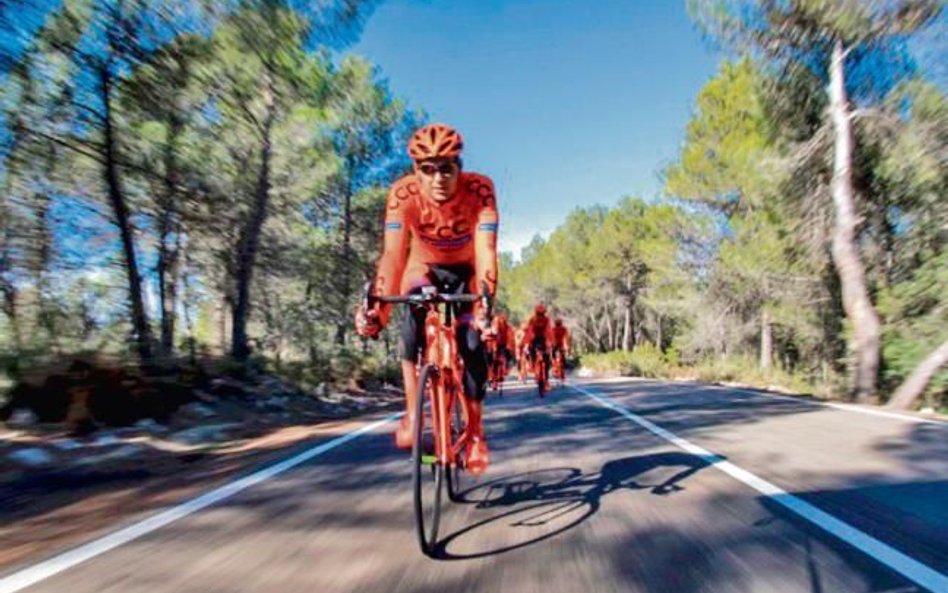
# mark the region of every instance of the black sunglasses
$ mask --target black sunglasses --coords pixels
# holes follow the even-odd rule
[[[426,176],[433,177],[436,173],[440,173],[444,176],[449,176],[453,175],[457,172],[458,168],[457,164],[449,161],[437,164],[433,163],[422,163],[418,165],[419,171]]]

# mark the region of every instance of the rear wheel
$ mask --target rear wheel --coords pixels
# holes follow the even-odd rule
[[[498,386],[497,390],[500,397],[503,397],[503,387],[508,371],[508,365],[506,357],[503,353],[498,355],[497,364],[497,369],[495,375],[498,381]]]
[[[415,514],[420,547],[425,554],[431,554],[437,541],[440,519],[442,485],[444,476],[444,468],[437,460],[435,444],[436,408],[434,404],[436,392],[439,387],[439,377],[437,368],[433,365],[426,365],[420,374],[416,408],[416,421],[413,448],[413,481]]]
[[[547,381],[547,371],[545,359],[542,354],[538,354],[535,364],[535,373],[539,395],[543,399],[548,388]]]

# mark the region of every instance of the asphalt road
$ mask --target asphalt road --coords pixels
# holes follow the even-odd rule
[[[465,504],[448,503],[437,559],[421,555],[414,535],[408,454],[394,449],[391,422],[319,452],[310,459],[216,502],[117,545],[84,548],[88,559],[41,577],[27,565],[0,578],[0,591],[93,593],[278,591],[282,593],[475,591],[533,593],[622,591],[661,592],[873,592],[948,591],[948,423],[888,417],[761,394],[703,386],[637,381],[613,381],[560,387],[541,403],[530,389],[508,389],[504,398],[489,400],[486,422],[494,460],[486,477],[469,483]]]

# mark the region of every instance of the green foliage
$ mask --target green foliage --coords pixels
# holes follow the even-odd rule
[[[291,8],[284,3],[217,5],[182,3],[176,8],[134,0],[112,10],[92,3],[67,1],[54,9],[23,55],[3,56],[15,64],[5,83],[0,108],[14,140],[0,170],[0,293],[4,297],[0,324],[0,355],[92,349],[130,355],[129,295],[109,209],[111,195],[103,182],[103,164],[112,159],[136,233],[144,294],[158,297],[147,314],[171,332],[166,356],[222,354],[230,350],[242,266],[253,242],[248,333],[255,358],[320,383],[387,372],[393,349],[363,346],[338,330],[348,327],[360,284],[377,256],[385,188],[405,167],[404,138],[420,117],[392,94],[376,66],[357,56],[338,56],[312,41],[352,39],[372,3],[333,1]],[[108,47],[101,45],[84,60],[76,42],[110,32],[118,34],[109,106],[116,154],[102,150],[103,116],[96,73]],[[83,233],[84,249],[60,250],[50,238]],[[47,214],[69,206],[66,224]],[[162,22],[161,34],[143,25]]]
[[[672,195],[704,202],[729,215],[738,210],[746,211],[765,205],[768,191],[776,177],[767,167],[773,159],[769,153],[770,143],[762,91],[763,80],[751,60],[746,58],[736,63],[725,62],[716,76],[702,89],[697,98],[696,115],[688,124],[685,143],[678,162],[670,166],[666,174],[667,192]]]
[[[893,387],[902,380],[932,351],[948,338],[948,245],[941,247],[941,252],[927,260],[906,279],[884,290],[880,297],[880,312],[886,321],[884,339],[885,377]],[[929,386],[930,393],[948,395],[948,368],[934,377]]]
[[[671,378],[675,375],[677,368],[677,362],[674,355],[668,356],[655,346],[649,343],[643,343],[631,351],[612,351],[604,353],[591,353],[582,355],[580,363],[582,367],[600,374],[644,377],[649,378]]]

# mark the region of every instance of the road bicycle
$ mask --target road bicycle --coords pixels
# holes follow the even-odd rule
[[[431,555],[437,543],[442,505],[442,493],[446,489],[450,501],[461,502],[462,482],[465,467],[466,449],[471,439],[467,414],[467,401],[463,387],[464,365],[457,346],[456,322],[459,305],[483,301],[489,318],[491,301],[485,295],[467,294],[440,294],[434,286],[422,287],[421,293],[399,296],[366,297],[366,311],[372,305],[371,300],[394,304],[405,304],[426,308],[424,329],[427,344],[416,364],[418,375],[418,395],[416,399],[414,438],[412,450],[413,474],[413,501],[419,544],[424,554]]]
[[[540,397],[544,398],[546,393],[549,389],[549,373],[546,350],[546,344],[538,343],[533,346],[533,355],[532,368],[538,391]]]
[[[560,382],[560,384],[565,383],[565,360],[562,348],[555,348],[552,359],[552,376]]]

